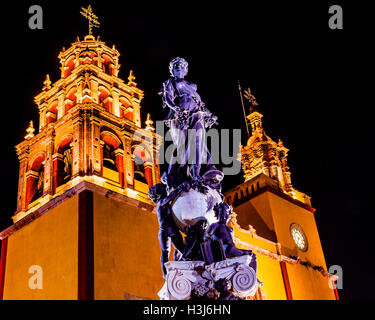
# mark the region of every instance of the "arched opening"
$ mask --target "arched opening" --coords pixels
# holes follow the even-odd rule
[[[66,61],[65,65],[64,76],[65,78],[69,76],[74,68],[75,68],[75,58],[76,57],[72,56]]]
[[[119,102],[120,100],[121,106],[121,112],[120,116],[134,122],[134,111],[130,104],[129,100],[124,97],[120,97]]]
[[[63,185],[70,181],[72,177],[72,167],[73,159],[72,146],[73,136],[70,134],[62,138],[59,144],[53,159],[54,163],[53,162],[54,170],[54,186],[55,192],[58,187]]]
[[[133,156],[134,176],[135,186],[137,190],[137,185],[139,185],[139,189],[143,192],[153,185],[152,168],[152,158],[150,153],[144,146],[139,144],[132,147],[133,151]]]
[[[66,98],[64,106],[64,114],[70,109],[76,105],[77,101],[77,97],[76,95],[77,91],[76,89],[72,89],[68,94],[66,97]]]
[[[44,155],[40,155],[34,159],[27,174],[26,183],[26,207],[29,208],[29,206],[43,196],[44,184],[44,162],[45,158]]]
[[[108,143],[104,143],[103,150],[103,166],[109,169],[116,171],[118,171],[118,169],[116,165],[116,160],[115,149],[113,145]]]
[[[47,125],[50,123],[56,122],[57,118],[58,111],[57,109],[58,105],[58,101],[56,100],[49,105],[49,106],[46,113],[46,123]]]
[[[103,87],[99,87],[99,104],[101,104],[106,110],[107,111],[112,113],[112,101],[113,101],[109,91],[105,88]]]
[[[114,64],[111,58],[107,55],[104,55],[102,56],[103,60],[103,71],[108,74],[111,75],[115,74],[114,73]]]
[[[108,131],[102,131],[101,136],[101,146],[102,168],[102,176],[109,180],[117,186],[124,187],[124,174],[123,155],[123,151],[122,144],[120,140],[114,132]]]

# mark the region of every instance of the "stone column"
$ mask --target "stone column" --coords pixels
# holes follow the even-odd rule
[[[72,179],[73,179],[83,174],[83,169],[84,141],[83,130],[84,132],[83,126],[84,122],[80,114],[78,112],[73,121],[73,136],[72,159]]]
[[[124,152],[122,149],[118,149],[115,151],[116,159],[116,164],[119,174],[119,181],[122,188],[124,188],[124,167]]]
[[[28,162],[29,158],[29,153],[28,151],[24,151],[23,153],[19,155],[20,166],[19,169],[18,191],[17,206],[17,213],[22,211],[25,210],[26,206],[26,182],[27,178],[26,178]]]
[[[48,135],[45,142],[46,146],[46,154],[44,168],[44,181],[43,196],[48,195],[46,194],[53,195],[53,158],[54,148],[55,138],[55,134],[53,130],[51,130],[48,134]]]
[[[92,174],[100,176],[102,175],[102,148],[100,138],[100,121],[97,119],[91,119],[91,141],[92,149],[91,162]]]
[[[152,187],[153,185],[153,166],[152,162],[145,162],[144,164],[145,178],[147,182],[149,187]]]
[[[120,117],[120,109],[119,94],[119,90],[117,88],[113,87],[112,86],[113,107],[112,106],[113,114],[116,115],[118,117]]]
[[[65,112],[64,104],[65,98],[65,93],[61,90],[58,95],[58,104],[57,108],[58,112],[57,116],[57,120],[61,119],[64,116]]]
[[[126,179],[125,178],[126,184],[126,186],[133,186],[134,184],[134,169],[132,156],[131,145],[131,141],[130,137],[124,137],[124,168]]]

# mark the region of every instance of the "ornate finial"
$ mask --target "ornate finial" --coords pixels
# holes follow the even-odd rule
[[[154,129],[153,124],[154,123],[151,118],[151,116],[148,112],[146,123],[145,121],[146,125],[146,128],[145,129],[149,131],[155,131],[155,127]]]
[[[138,84],[133,81],[137,78],[134,76],[134,75],[132,70],[130,70],[130,74],[128,78],[129,82],[128,83],[129,86],[135,86]]]
[[[29,126],[26,131],[27,132],[27,136],[26,134],[25,139],[30,139],[34,137],[34,133],[35,131],[33,123],[33,121],[30,121]]]
[[[247,91],[244,91],[244,97],[249,101],[250,105],[250,113],[254,112],[256,107],[258,106],[258,104],[254,95],[253,96],[249,87]]]
[[[82,7],[81,15],[83,15],[89,22],[89,36],[92,36],[92,28],[95,27],[99,28],[100,26],[100,22],[98,21],[98,17],[94,14],[90,5],[89,5],[87,9],[86,9]]]
[[[43,83],[44,85],[43,90],[45,90],[46,91],[51,89],[51,83],[49,75],[47,73],[46,78],[46,79]]]

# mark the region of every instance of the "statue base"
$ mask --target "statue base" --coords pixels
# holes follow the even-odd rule
[[[166,282],[158,294],[161,300],[244,300],[255,295],[259,283],[258,283],[255,270],[250,265],[254,255],[245,255],[238,257],[232,258],[210,264],[209,265],[202,261],[170,261],[165,264],[167,271]]]

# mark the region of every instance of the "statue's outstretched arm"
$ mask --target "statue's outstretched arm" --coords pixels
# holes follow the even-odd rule
[[[171,201],[172,201],[181,193],[185,191],[186,192],[191,188],[190,184],[191,183],[185,182],[175,189],[167,196],[160,201],[160,206],[163,206]]]

